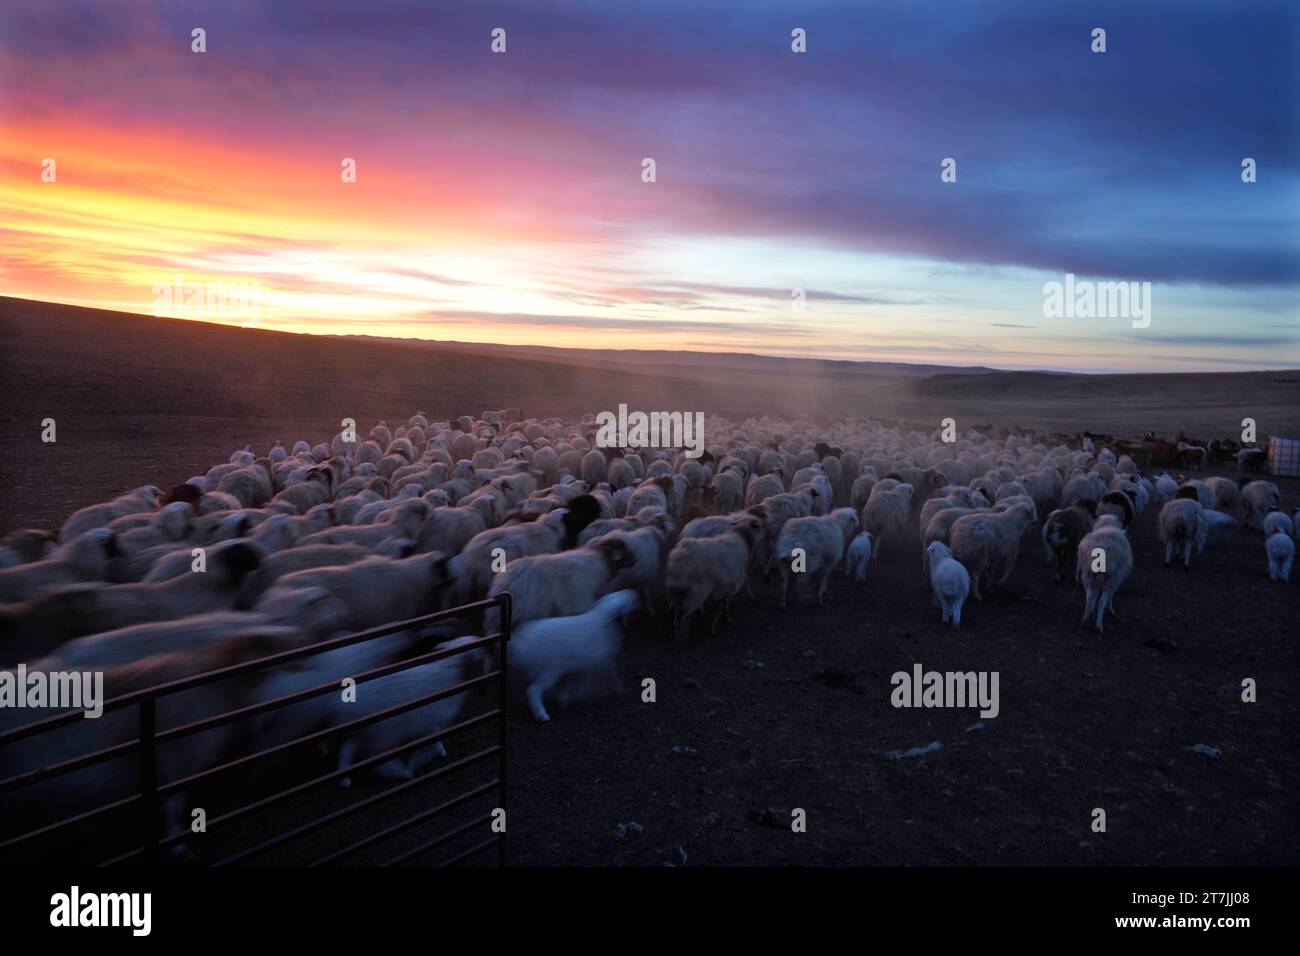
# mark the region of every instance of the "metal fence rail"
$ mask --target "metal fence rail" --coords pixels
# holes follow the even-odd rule
[[[352,731],[478,687],[497,684],[497,707],[383,752],[262,797],[206,821],[206,829],[221,826],[329,783],[495,721],[498,726],[498,743],[280,833],[214,862],[217,867],[240,863],[489,758],[497,758],[496,778],[356,840],[310,864],[329,865],[427,822],[495,789],[501,809],[506,801],[506,700],[507,648],[510,635],[511,597],[506,594],[199,674],[116,697],[102,704],[104,714],[130,707],[138,708],[137,738],[0,780],[0,795],[133,753],[139,756],[139,792],[0,841],[0,855],[50,839],[60,833],[137,805],[137,847],[100,863],[108,866],[139,859],[154,865],[166,862],[163,851],[193,838],[190,832],[163,834],[160,815],[162,799],[314,742]],[[165,784],[159,782],[157,744],[168,743],[340,689],[336,680],[158,732],[157,705],[162,698],[252,672],[275,667],[356,644],[492,608],[500,608],[500,630],[458,647],[437,650],[350,676],[358,685],[413,667],[484,648],[498,647],[494,670],[385,709],[274,746],[243,755]],[[46,718],[0,734],[0,766],[8,746],[50,733],[85,718],[79,710]],[[406,847],[387,863],[397,865],[491,823],[489,812],[415,847]],[[495,845],[500,866],[507,860],[504,831],[443,862],[445,866],[468,859]]]

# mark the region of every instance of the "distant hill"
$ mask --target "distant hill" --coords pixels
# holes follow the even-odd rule
[[[364,335],[340,335],[335,337],[349,340],[401,344],[417,347],[526,355],[550,358],[580,358],[585,361],[596,359],[604,362],[656,366],[807,370],[811,371],[854,370],[869,370],[874,373],[914,377],[922,377],[936,373],[958,371],[965,374],[985,374],[996,370],[981,366],[959,366],[854,360],[809,359],[742,353],[621,349],[583,349],[545,346],[478,343],[405,337],[401,338]]]

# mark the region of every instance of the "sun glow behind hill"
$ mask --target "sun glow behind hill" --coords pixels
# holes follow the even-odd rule
[[[1300,364],[1300,319],[1295,300],[1294,154],[1266,152],[1274,137],[1296,131],[1250,83],[1270,84],[1290,62],[1267,34],[1217,21],[1226,57],[1253,63],[1246,90],[1209,91],[1203,71],[1179,65],[1193,35],[1159,34],[1138,12],[1114,14],[1157,62],[1111,57],[1104,73],[1061,40],[1068,16],[1023,23],[1045,46],[1035,56],[985,58],[1008,40],[974,8],[956,8],[953,32],[898,11],[860,23],[852,4],[832,5],[809,17],[819,56],[802,62],[782,46],[783,20],[759,14],[748,29],[705,44],[686,24],[714,37],[722,14],[692,5],[652,14],[560,6],[548,17],[513,8],[511,53],[494,59],[471,11],[440,19],[432,51],[416,41],[423,14],[409,6],[377,4],[358,22],[341,3],[323,17],[287,2],[277,16],[172,3],[126,27],[105,7],[80,12],[75,29],[58,3],[16,3],[1,13],[0,107],[0,277],[5,295],[148,313],[160,284],[258,282],[261,326],[276,330],[599,348],[688,350],[1005,367],[1121,371],[1284,367]],[[1269,176],[1244,193],[1231,164],[1201,148],[1214,114],[1181,116],[1153,92],[1131,92],[1154,69],[1188,88],[1253,104]],[[1041,287],[1067,272],[1154,282],[1153,325],[1137,330],[1124,320],[1046,319]],[[1004,102],[1048,61],[1061,62],[1096,86],[1066,112],[1026,92]],[[1166,147],[1176,139],[1191,172],[1137,177],[1133,168]],[[212,40],[207,54],[191,54],[187,37],[201,10]],[[959,182],[940,184],[936,156],[960,153]],[[1130,121],[1136,139],[1112,146],[1097,131]],[[357,182],[340,181],[341,158],[357,158]],[[658,160],[656,183],[639,178],[644,155]],[[57,160],[57,182],[41,182],[43,158]],[[851,38],[874,45],[866,59]]]

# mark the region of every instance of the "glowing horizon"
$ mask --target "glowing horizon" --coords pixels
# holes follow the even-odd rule
[[[1231,79],[1183,64],[1199,33],[1117,5],[1104,15],[1121,44],[1095,57],[1070,10],[989,17],[959,5],[943,31],[922,13],[861,11],[833,3],[785,15],[763,10],[741,33],[722,31],[726,12],[684,3],[652,15],[559,4],[545,16],[518,4],[430,13],[400,2],[366,8],[283,5],[273,15],[236,5],[168,4],[126,26],[107,4],[80,11],[75,29],[58,3],[17,3],[1,14],[0,272],[4,295],[150,314],[158,284],[258,282],[261,329],[579,348],[675,350],[1076,371],[1185,371],[1300,367],[1300,242],[1295,110],[1283,102],[1296,85],[1293,11],[1278,5],[1279,23],[1200,9],[1195,26],[1216,31]],[[1066,274],[1153,283],[1153,324],[1044,317],[1042,288]],[[1051,68],[1072,71],[1065,108],[1025,81]],[[510,30],[507,54],[490,53],[489,32],[499,19]],[[789,25],[809,29],[809,53],[789,52]],[[1241,183],[1238,153],[1259,160],[1259,182]],[[940,183],[940,158],[958,157],[958,182]],[[190,27],[206,27],[208,52],[190,52]],[[656,158],[657,182],[641,182],[644,156]],[[343,158],[356,159],[356,183],[340,179]],[[41,181],[44,158],[56,160],[57,181]]]

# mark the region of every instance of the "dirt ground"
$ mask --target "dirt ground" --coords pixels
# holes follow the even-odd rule
[[[558,712],[543,726],[515,706],[509,726],[509,848],[515,865],[741,865],[792,864],[955,865],[1294,864],[1300,862],[1300,754],[1297,571],[1289,585],[1269,583],[1261,536],[1238,529],[1183,571],[1162,569],[1152,510],[1131,531],[1137,565],[1103,637],[1077,626],[1083,598],[1067,584],[1054,585],[1033,537],[1027,537],[1007,595],[969,603],[961,630],[944,627],[921,588],[919,546],[875,564],[864,587],[836,577],[825,609],[805,600],[782,612],[771,593],[736,603],[734,624],[679,646],[668,642],[662,617],[634,625],[621,658],[625,693]],[[782,380],[759,389],[746,372],[611,371],[571,359],[483,356],[114,316],[0,300],[0,441],[1,528],[56,525],[74,509],[146,482],[168,486],[204,470],[243,445],[328,437],[345,414],[362,422],[424,410],[438,417],[512,406],[534,415],[569,415],[615,407],[690,408],[732,415],[767,409],[776,413],[940,417],[954,404],[974,420],[1121,433],[1227,430],[1249,412],[1295,431],[1299,376],[1259,373],[1220,376],[1128,377],[1122,395],[1101,378],[1044,382],[998,374],[982,398],[973,376],[852,380],[850,373]],[[889,675],[920,662],[926,670],[998,671],[1002,713],[983,721],[975,711],[894,709]],[[1300,504],[1300,479],[1279,479],[1286,508]],[[58,421],[58,443],[41,444],[39,422],[48,415]],[[886,754],[936,742],[937,753],[895,760]],[[1258,703],[1242,703],[1239,684],[1248,676],[1258,682]],[[807,811],[807,833],[790,832],[792,809]],[[1106,810],[1108,832],[1091,833],[1092,810]],[[656,703],[639,698],[645,677],[656,681]],[[1191,750],[1198,743],[1217,749],[1217,758]]]

